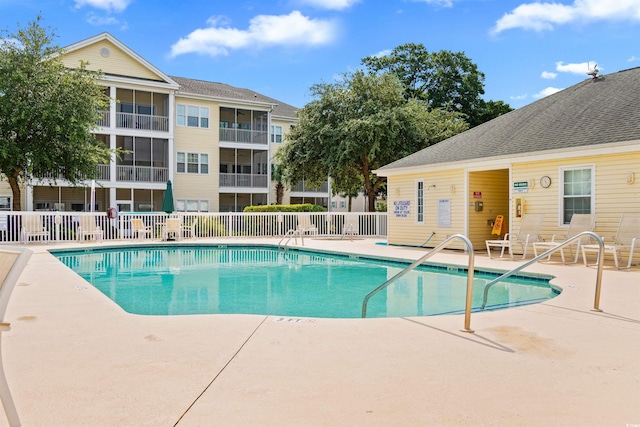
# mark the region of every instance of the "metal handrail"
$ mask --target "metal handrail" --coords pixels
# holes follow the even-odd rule
[[[292,237],[295,238],[295,241],[297,245],[297,237],[299,233],[302,241],[303,246],[304,244],[304,239],[302,234],[297,230],[290,229],[287,232],[281,239],[278,244],[278,249],[286,249],[286,248],[290,241]],[[285,243],[281,248],[281,246],[282,242],[286,239],[287,239]]]
[[[484,289],[483,302],[481,309],[485,309],[487,302],[488,294],[490,287],[502,280],[518,272],[541,259],[559,250],[572,243],[572,242],[588,235],[589,236],[595,239],[599,247],[597,266],[596,285],[596,291],[593,311],[603,311],[599,309],[600,292],[604,259],[603,253],[604,251],[604,243],[601,237],[595,233],[590,231],[584,231],[560,243],[556,246],[535,257],[531,260],[516,268],[502,275],[488,283]]]
[[[458,239],[462,240],[466,247],[469,256],[467,282],[465,317],[465,323],[464,328],[460,331],[473,333],[474,332],[470,327],[470,320],[472,300],[472,295],[474,268],[474,254],[473,245],[467,237],[461,234],[456,234],[449,237],[441,243],[436,246],[416,261],[388,280],[367,294],[363,300],[362,309],[362,318],[366,318],[367,305],[370,298],[421,264],[426,260],[448,246],[448,243],[454,239]]]

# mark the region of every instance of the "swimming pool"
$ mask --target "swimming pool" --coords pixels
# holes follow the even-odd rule
[[[50,251],[53,255],[129,313],[149,315],[226,314],[255,314],[297,317],[360,318],[363,298],[372,290],[402,270],[408,263],[374,259],[369,257],[341,255],[294,249],[283,251],[273,247],[252,247],[227,245],[213,246],[135,247],[73,251]],[[401,317],[464,313],[466,292],[466,270],[453,266],[433,266],[423,265],[406,275],[369,300],[367,317]],[[559,293],[548,284],[550,276],[523,277],[519,276],[497,284],[489,291],[488,310],[535,303],[550,299]],[[474,276],[473,307],[477,311],[482,304],[482,293],[487,282],[499,275],[494,273],[476,272]]]

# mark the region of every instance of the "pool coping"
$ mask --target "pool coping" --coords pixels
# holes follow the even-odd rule
[[[473,334],[461,333],[462,315],[377,319],[304,319],[251,315],[139,316],[121,311],[98,291],[82,287],[84,282],[45,251],[54,245],[30,245],[35,252],[14,291],[6,317],[13,329],[3,334],[5,372],[24,426],[48,425],[52,419],[62,425],[256,425],[463,425],[533,425],[550,424],[621,425],[640,422],[640,360],[640,321],[637,309],[640,302],[640,270],[616,271],[609,264],[603,273],[602,313],[592,312],[595,269],[577,265],[536,263],[534,271],[554,275],[553,283],[564,290],[552,302],[472,314]],[[347,242],[305,240],[305,247],[368,254],[391,254],[395,257],[416,259],[424,250],[376,245],[376,239]],[[520,264],[512,260],[490,260],[478,250],[475,267],[507,270]],[[435,255],[433,261],[461,265],[466,256],[452,251]],[[242,242],[256,245],[278,240],[248,239]],[[68,245],[87,249],[94,244]]]

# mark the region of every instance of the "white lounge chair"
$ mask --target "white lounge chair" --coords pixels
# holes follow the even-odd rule
[[[182,224],[180,218],[168,218],[163,228],[163,240],[175,239],[176,240],[181,240],[183,236],[183,229]]]
[[[153,235],[153,231],[151,227],[145,225],[142,219],[138,218],[132,218],[131,220],[132,237],[140,239],[143,238],[150,237]]]
[[[18,279],[32,254],[31,250],[25,248],[21,249],[6,247],[0,247],[0,345],[1,343],[1,332],[10,330],[10,324],[4,321],[4,316],[14,287]],[[2,352],[0,347],[0,397],[10,426],[20,426],[20,421],[4,372],[2,360]]]
[[[94,238],[99,241],[103,241],[104,234],[101,228],[96,223],[96,215],[82,215],[79,219],[79,226],[77,232],[77,237],[78,241],[84,241],[85,237]]]
[[[508,248],[510,256],[513,260],[513,245],[516,244],[521,246],[523,250],[523,259],[526,258],[527,250],[528,245],[539,240],[540,238],[540,231],[544,217],[544,214],[523,214],[520,230],[513,238],[509,233],[505,234],[504,239],[498,240],[486,240],[486,246],[489,258],[491,258],[491,247],[501,247],[501,259],[504,255],[505,248]]]
[[[359,220],[358,215],[345,215],[345,218],[343,226],[343,231],[341,241],[345,236],[349,235],[351,240],[353,240],[353,236],[359,234]]]
[[[627,269],[631,268],[634,253],[636,246],[640,246],[640,214],[622,214],[615,237],[611,243],[607,243],[607,238],[602,238],[605,242],[604,247],[604,252],[613,254],[614,264],[617,269]],[[584,264],[588,267],[587,256],[587,252],[599,252],[599,245],[595,244],[582,245],[582,251]],[[621,252],[628,251],[628,262],[626,266],[620,267],[620,262],[622,257]]]
[[[593,231],[595,224],[595,214],[573,214],[567,232],[563,235],[554,234],[550,242],[537,242],[533,243],[534,254],[537,258],[539,252],[541,253],[550,249],[557,247],[565,241],[585,231]],[[589,240],[588,236],[575,241],[573,244],[569,244],[570,253],[573,258],[573,263],[577,262],[579,257],[581,244]],[[563,264],[566,264],[564,253],[564,247],[560,251],[561,257]],[[546,261],[550,260],[551,255],[549,255]],[[572,253],[575,248],[575,255]]]
[[[22,217],[22,237],[25,244],[31,242],[30,238],[35,238],[39,241],[49,242],[50,236],[49,232],[43,225],[42,220],[42,216],[38,214],[24,214]]]

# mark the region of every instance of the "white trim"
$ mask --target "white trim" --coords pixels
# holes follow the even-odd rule
[[[590,164],[563,166],[558,168],[558,227],[568,227],[568,223],[564,224],[564,200],[565,196],[564,187],[564,172],[566,171],[591,169],[591,179],[590,202],[590,213],[595,215],[596,203],[596,165],[592,163]]]
[[[422,178],[414,180],[415,184],[414,186],[415,190],[414,194],[415,198],[415,224],[425,224],[425,215],[426,217],[425,206],[426,206],[425,201],[426,190],[425,185],[425,180]],[[420,206],[419,199],[419,184],[422,184],[422,218],[420,221],[420,214],[419,210]]]
[[[86,47],[101,41],[106,40],[110,42],[134,59],[147,69],[161,78],[169,85],[175,88],[179,87],[178,83],[173,80],[166,74],[117,39],[107,32],[102,33],[97,35],[70,45],[64,48],[64,54]]]
[[[539,161],[586,157],[590,156],[636,152],[640,151],[640,140],[635,140],[623,142],[612,143],[590,146],[574,147],[528,153],[514,154],[497,157],[490,157],[473,160],[464,160],[453,162],[420,165],[408,167],[372,171],[379,176],[394,176],[405,175],[415,173],[424,173],[425,170],[432,171],[449,170],[459,168],[476,168],[476,170],[485,170],[506,168],[510,165]]]

